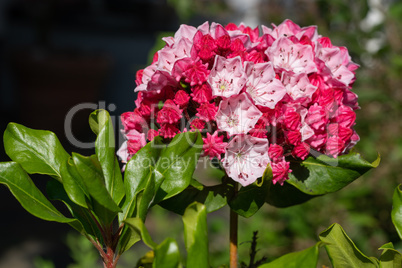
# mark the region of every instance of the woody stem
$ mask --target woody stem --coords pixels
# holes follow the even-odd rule
[[[232,210],[230,210],[230,268],[237,268],[238,250],[238,214]],[[237,181],[234,186],[234,194],[236,195],[238,190],[238,186]]]

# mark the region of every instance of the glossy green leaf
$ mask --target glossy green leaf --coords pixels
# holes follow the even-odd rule
[[[150,176],[148,180],[139,203],[138,213],[138,217],[144,221],[149,210],[152,205],[157,192],[160,186],[163,181],[163,177],[159,172],[155,170],[151,166]]]
[[[61,181],[61,177],[60,169],[63,163],[65,163],[69,157],[69,155],[64,149],[56,136],[53,132],[40,130],[36,130],[14,123],[9,123],[4,133],[4,145],[6,153],[13,161],[17,162],[30,174],[36,173],[49,175]]]
[[[208,258],[208,241],[207,220],[206,218],[207,214],[206,207],[202,204],[197,202],[193,202],[186,210],[182,218],[184,225],[184,235],[185,243],[187,251],[187,263],[186,267],[209,267]]]
[[[250,217],[256,213],[261,207],[265,203],[266,197],[270,184],[272,180],[272,171],[269,165],[264,172],[263,177],[258,180],[252,184],[245,187],[241,187],[239,191],[229,202],[230,208],[238,214],[244,217]]]
[[[92,112],[89,118],[89,123],[92,130],[97,136],[95,147],[96,154],[102,168],[103,174],[105,181],[105,187],[116,204],[119,204],[124,196],[124,188],[121,173],[115,153],[115,141],[113,125],[109,113],[105,110],[97,110]]]
[[[205,186],[201,184],[194,180],[192,180],[191,185],[183,191],[177,195],[170,198],[159,203],[159,205],[166,209],[167,209],[180,215],[184,214],[186,208],[192,203],[196,201],[205,205],[208,214],[209,213],[215,211],[223,207],[227,204],[227,200],[231,198],[233,194],[233,185],[224,183],[214,186]]]
[[[316,158],[310,157],[301,163],[291,163],[291,167],[292,171],[287,182],[294,186],[306,194],[317,195],[321,195],[338,191],[371,169],[377,167],[380,161],[379,156],[375,161],[371,163],[361,158],[360,154],[354,153],[351,153],[334,158],[325,155],[321,155]]]
[[[122,211],[113,200],[105,186],[101,168],[99,163],[95,155],[89,157],[85,157],[76,153],[73,153],[72,157],[74,164],[92,199],[92,203],[95,214],[99,217],[102,222],[106,224],[110,224],[117,214],[117,213]]]
[[[136,243],[141,240],[141,237],[139,233],[132,231],[128,224],[125,224],[122,230],[120,238],[118,243],[119,253],[121,254],[129,249]],[[145,190],[141,190],[134,198],[135,199],[134,204],[140,204],[142,197],[143,191]],[[136,206],[135,209],[132,214],[131,218],[137,218],[139,213],[138,212],[138,206]]]
[[[166,238],[161,244],[157,245],[154,249],[154,253],[155,255],[152,267],[155,268],[178,268],[180,263],[180,257],[179,248],[177,243],[174,239],[170,238]],[[190,267],[203,267],[201,266],[187,266]]]
[[[155,168],[157,170],[163,175],[164,180],[159,189],[155,201],[156,203],[169,198],[179,193],[189,186],[201,151],[203,143],[201,135],[197,132],[187,132],[176,135],[166,148],[163,149],[157,162]]]
[[[289,175],[289,180],[285,181],[283,186],[271,184],[268,189],[266,201],[272,205],[279,207],[285,207],[295,205],[306,201],[314,197],[338,191],[358,178],[371,169],[377,167],[380,161],[379,156],[375,161],[371,163],[365,160],[357,153],[351,152],[351,153],[333,158],[322,154],[318,158],[310,157],[301,162],[291,161],[290,169],[293,171]]]
[[[71,201],[68,196],[62,184],[55,180],[52,180],[47,183],[46,188],[49,199],[54,200],[58,200],[64,203],[69,210],[73,217],[77,219],[82,225],[80,230],[77,231],[87,234],[97,238],[102,242],[102,237],[98,228],[96,224],[90,214],[89,210],[78,205]]]
[[[74,163],[71,157],[61,166],[61,172],[63,179],[63,186],[70,200],[81,207],[88,208],[89,194],[87,190],[84,182],[82,178],[75,167]]]
[[[317,267],[318,258],[319,254],[319,249],[322,243],[318,242],[317,244],[304,250],[296,252],[289,253],[282,256],[269,263],[264,264],[258,267],[260,268],[289,268],[312,267]]]
[[[392,243],[391,242],[386,244],[379,248],[379,250],[383,250],[379,262],[380,260],[380,268],[402,268],[402,254],[396,250],[394,248]]]
[[[76,219],[68,218],[61,214],[50,202],[34,184],[29,176],[19,164],[15,162],[2,162],[0,165],[0,183],[6,185],[14,196],[27,211],[33,215],[44,220],[71,224],[75,229],[79,223]]]
[[[123,213],[119,214],[119,221],[123,221],[134,216],[133,214],[136,206],[136,194],[145,188],[147,183],[153,175],[152,172],[152,168],[158,160],[161,151],[165,145],[163,145],[161,137],[156,137],[153,141],[149,143],[136,153],[130,160],[127,164],[125,169],[124,178],[124,185],[126,194],[124,202],[122,208]]]
[[[393,197],[393,206],[391,214],[392,220],[393,223],[395,227],[400,238],[402,239],[402,184],[401,184],[395,189]]]
[[[153,241],[146,228],[144,223],[143,222],[140,218],[129,218],[124,221],[124,223],[130,227],[134,234],[137,234],[143,241],[146,245],[152,249],[155,249],[157,246],[157,244]]]
[[[334,268],[340,267],[341,268],[346,267],[355,268],[378,267],[378,264],[372,259],[366,256],[358,249],[339,224],[332,224],[328,229],[319,234],[321,241],[325,243],[325,247]]]

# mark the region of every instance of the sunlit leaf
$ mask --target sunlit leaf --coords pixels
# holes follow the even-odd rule
[[[62,180],[60,170],[61,166],[66,162],[70,155],[64,150],[57,137],[53,132],[48,131],[31,129],[16,123],[9,123],[4,133],[4,147],[7,154],[12,160],[18,163],[30,174],[38,173],[39,174],[47,174],[61,181]]]
[[[258,267],[260,268],[289,268],[312,267],[317,267],[318,258],[319,254],[319,249],[322,244],[319,241],[317,244],[311,247],[301,251],[289,253],[282,256],[269,263],[264,264]]]
[[[370,258],[366,256],[358,249],[339,224],[333,224],[326,230],[322,232],[319,236],[321,241],[325,243],[325,247],[332,263],[334,268],[341,267],[359,268],[366,267],[378,267],[377,262]]]
[[[184,233],[185,243],[187,251],[187,267],[209,267],[208,258],[208,242],[207,223],[206,214],[207,216],[206,208],[203,204],[195,202],[186,209],[186,210],[182,218],[184,225]]]
[[[393,206],[391,214],[392,220],[393,223],[395,227],[400,238],[402,239],[402,184],[401,184],[395,189],[393,197]]]

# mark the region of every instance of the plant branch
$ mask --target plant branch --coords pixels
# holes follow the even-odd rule
[[[237,268],[238,254],[238,214],[232,210],[230,210],[230,268]],[[238,184],[239,183],[235,182],[234,187],[234,195],[236,195],[238,190]]]

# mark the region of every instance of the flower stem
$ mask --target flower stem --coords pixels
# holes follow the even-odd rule
[[[230,268],[237,268],[238,250],[238,214],[232,210],[230,210]],[[238,190],[238,186],[237,182],[235,182],[234,189],[234,194],[236,195]]]

